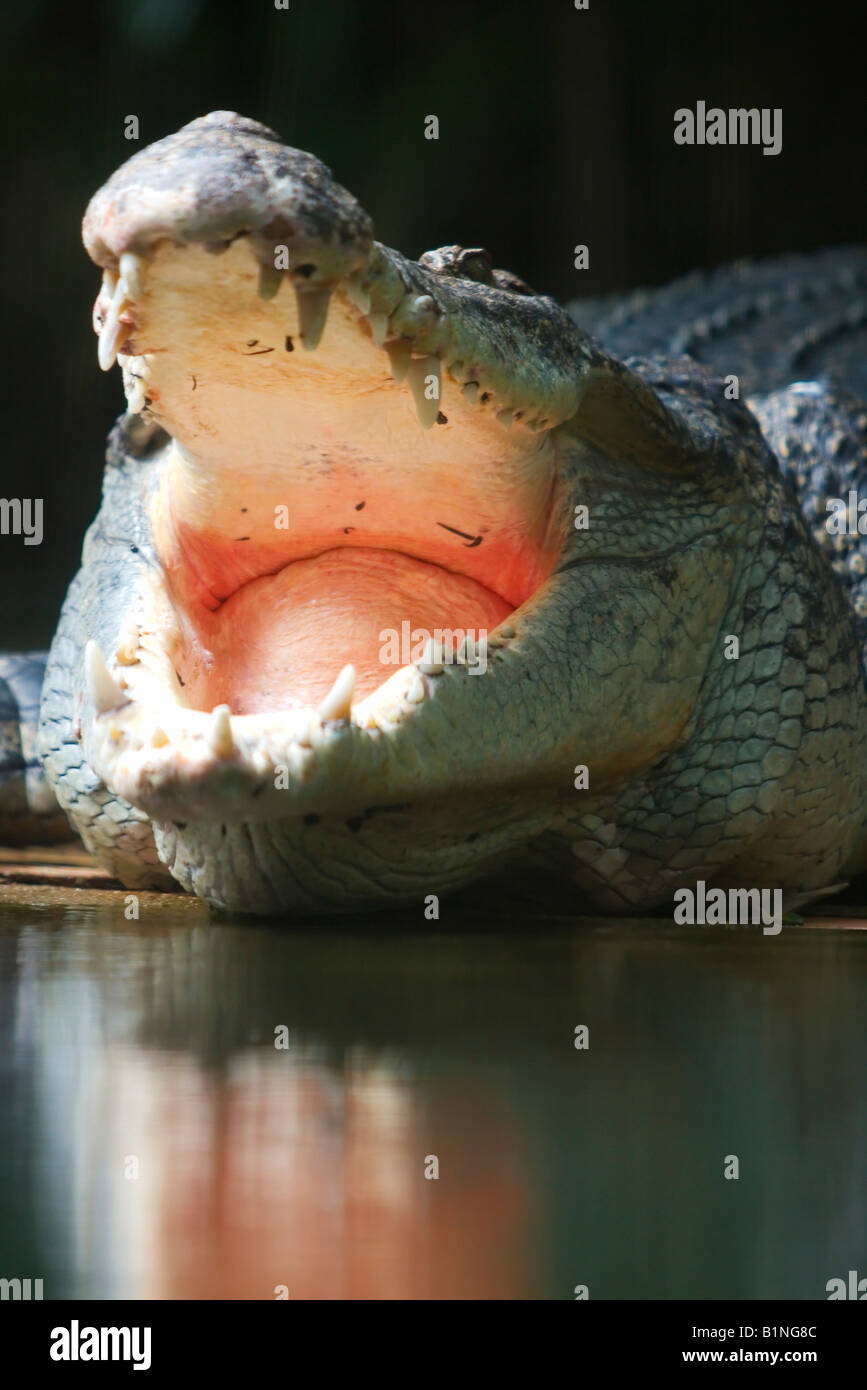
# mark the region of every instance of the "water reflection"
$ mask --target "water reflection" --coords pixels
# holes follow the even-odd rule
[[[476,914],[451,926],[384,921],[287,929],[162,915],[156,925],[124,921],[119,909],[4,909],[0,932],[2,1059],[0,1141],[0,1276],[44,1277],[46,1296],[270,1298],[281,1284],[293,1298],[569,1297],[575,1284],[588,1283],[592,1297],[823,1297],[826,1280],[864,1262],[867,1107],[858,1075],[867,1032],[867,935],[789,930],[776,940],[749,932],[515,922],[510,929]],[[572,1046],[577,1024],[590,1027],[589,1051]],[[725,1156],[741,1163],[737,1182],[723,1179]]]

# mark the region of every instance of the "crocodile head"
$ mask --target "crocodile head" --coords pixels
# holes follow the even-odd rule
[[[216,903],[257,911],[341,909],[420,899],[515,864],[522,852],[601,904],[653,901],[685,873],[667,861],[686,841],[636,860],[619,843],[612,806],[659,814],[660,767],[671,772],[702,721],[715,682],[730,680],[722,650],[726,632],[745,633],[742,608],[763,536],[780,525],[780,502],[753,419],[696,369],[628,368],[607,356],[554,302],[492,267],[486,252],[449,247],[412,262],[374,241],[369,216],[314,157],[286,147],[265,127],[230,113],[212,113],[131,158],[92,199],[83,225],[86,249],[105,274],[93,316],[104,370],[121,361],[130,416],[152,422],[148,445],[110,467],[103,516],[84,553],[94,599],[81,718],[85,758],[111,792],[152,821],[160,858],[184,885]]]

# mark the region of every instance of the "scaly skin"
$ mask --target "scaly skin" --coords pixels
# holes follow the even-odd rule
[[[61,841],[70,837],[69,826],[45,780],[37,753],[38,719],[46,655],[45,651],[14,654],[0,654],[0,845],[23,845]]]
[[[130,887],[174,878],[215,905],[259,913],[345,911],[418,901],[484,877],[535,874],[540,893],[555,886],[578,909],[651,908],[701,877],[717,886],[780,887],[792,898],[812,895],[863,867],[867,710],[853,611],[750,409],[726,395],[723,377],[686,359],[617,361],[557,306],[491,265],[483,252],[444,248],[415,264],[373,241],[368,216],[311,156],[286,149],[255,123],[217,112],[129,160],[89,205],[85,245],[102,267],[154,278],[109,305],[113,279],[96,307],[105,365],[119,347],[133,406],[110,438],[103,506],[88,535],[49,659],[40,731],[46,775],[88,847]],[[403,542],[397,549],[505,592],[512,612],[490,635],[487,671],[416,660],[355,706],[219,718],[187,704],[172,669],[185,643],[180,601],[214,612],[248,578],[234,549],[212,563],[200,545],[194,582],[186,579],[174,512],[196,504],[217,537],[234,481],[225,390],[207,394],[230,370],[218,305],[230,316],[253,299],[260,284],[256,343],[317,335],[310,294],[334,292],[323,343],[350,344],[323,388],[322,420],[335,429],[356,411],[361,437],[372,392],[388,438],[400,442],[400,471],[378,462],[389,484]],[[294,388],[304,403],[306,358],[231,362],[232,379],[258,395],[247,429]],[[853,418],[835,398],[782,391],[755,404],[771,440],[799,409],[811,417],[799,440],[810,453],[827,422]],[[387,369],[408,348],[425,363],[413,373],[421,423]],[[294,311],[274,269],[274,247],[287,244],[300,308]],[[439,495],[453,499],[473,548],[436,521]],[[313,449],[299,506],[328,485],[329,471]],[[418,383],[437,364],[444,384],[438,412],[426,405]],[[203,245],[214,253],[215,307],[205,303]],[[204,298],[163,290],[179,265]],[[378,515],[371,506],[357,528],[374,547]],[[291,555],[271,558],[269,573],[306,555],[296,534]],[[589,529],[574,526],[576,506],[589,506]],[[589,788],[575,788],[577,766],[589,769]],[[197,337],[197,305],[209,327]],[[366,435],[358,476],[368,472]]]

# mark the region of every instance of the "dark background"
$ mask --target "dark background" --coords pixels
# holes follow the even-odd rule
[[[443,243],[486,244],[499,265],[515,270],[537,289],[568,299],[620,291],[733,259],[863,239],[865,220],[865,61],[855,4],[596,0],[582,13],[568,0],[378,4],[298,0],[278,11],[271,0],[123,0],[71,4],[56,0],[17,0],[1,12],[3,173],[2,258],[4,393],[0,495],[45,498],[44,542],[27,548],[20,537],[0,537],[0,646],[45,643],[98,499],[104,436],[123,403],[119,370],[101,374],[88,319],[100,278],[80,247],[79,222],[88,198],[116,167],[137,150],[212,108],[235,109],[275,127],[289,143],[318,154],[371,212],[379,239],[413,256]],[[783,108],[783,152],[772,159],[755,147],[678,147],[673,142],[673,111],[702,99],[710,105]],[[590,246],[590,271],[573,270],[574,244]],[[141,141],[124,140],[124,117],[139,116]],[[424,139],[424,116],[440,119],[439,142]]]

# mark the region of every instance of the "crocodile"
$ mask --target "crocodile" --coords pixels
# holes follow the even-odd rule
[[[350,912],[424,903],[479,885],[559,895],[577,912],[642,912],[667,905],[682,886],[781,888],[790,902],[811,898],[865,870],[867,564],[857,510],[847,503],[848,526],[829,528],[827,499],[856,493],[867,459],[864,330],[867,250],[854,246],[690,276],[671,287],[566,308],[495,266],[485,249],[444,246],[413,261],[375,241],[370,216],[319,161],[247,117],[215,111],[129,158],[88,204],[83,243],[103,276],[93,315],[102,369],[121,365],[127,408],[109,437],[101,508],[89,531],[44,669],[38,755],[47,785],[89,851],[128,888],[179,885],[218,908],[263,915]],[[24,743],[5,760],[31,779],[31,812],[17,790],[19,837],[58,823]],[[14,669],[32,696],[38,662]],[[7,661],[6,731],[17,696]]]

